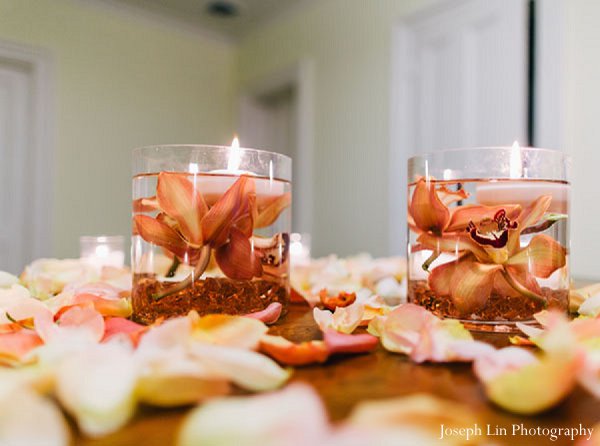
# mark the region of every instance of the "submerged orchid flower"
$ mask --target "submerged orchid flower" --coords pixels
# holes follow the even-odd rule
[[[430,249],[433,253],[423,266],[426,270],[442,251],[458,255],[458,260],[440,265],[432,270],[428,280],[429,286],[437,295],[450,297],[458,311],[463,315],[467,315],[483,307],[493,292],[507,296],[526,296],[545,305],[546,301],[536,278],[546,278],[566,264],[566,249],[546,234],[536,234],[527,246],[521,247],[520,236],[525,231],[532,232],[531,228],[540,222],[550,206],[552,196],[541,196],[522,211],[519,205],[497,206],[493,207],[470,205],[454,208],[452,212],[448,209],[435,186],[420,180],[416,185],[410,208],[414,226],[419,234],[417,241],[422,248]],[[445,201],[454,201],[458,198],[455,193]],[[448,191],[443,191],[441,196],[448,196]]]
[[[269,256],[273,243],[286,242],[279,238],[270,243],[268,239],[253,237],[254,228],[268,227],[277,219],[280,213],[290,205],[291,195],[287,193],[267,201],[258,207],[254,179],[244,174],[210,207],[203,196],[185,174],[162,172],[158,176],[156,199],[148,199],[144,206],[156,206],[155,210],[159,212],[155,218],[144,215],[134,215],[135,230],[145,241],[164,248],[174,256],[177,261],[195,265],[195,269],[188,279],[178,286],[171,293],[183,288],[202,275],[208,265],[213,249],[215,259],[222,272],[229,278],[239,280],[247,280],[263,275],[263,264],[274,264],[274,258]],[[282,263],[287,259],[279,258],[277,263]]]

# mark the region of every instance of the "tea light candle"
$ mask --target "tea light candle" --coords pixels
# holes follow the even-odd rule
[[[241,155],[241,151],[238,138],[235,136],[229,150],[228,164],[227,169],[210,170],[208,174],[196,176],[194,180],[195,185],[204,195],[209,205],[218,198],[242,175],[246,175],[256,177],[254,173],[240,169]],[[254,178],[256,193],[258,199],[273,197],[280,195],[284,193],[284,185],[282,181],[273,178],[273,169],[271,164],[270,173],[270,178]],[[189,172],[193,174],[199,172],[198,164],[189,164]]]
[[[80,254],[81,260],[96,268],[99,272],[105,266],[120,268],[124,266],[125,255],[124,250],[124,240],[123,236],[82,236],[80,239]]]
[[[290,258],[292,265],[304,265],[310,263],[310,257],[311,239],[309,234],[305,233],[291,233],[290,236],[290,246],[289,250],[290,254]]]
[[[523,180],[525,171],[522,160],[520,145],[515,141],[512,147],[510,161],[510,180],[491,180],[476,186],[476,199],[479,204],[490,206],[513,204],[519,204],[524,208],[541,196],[546,195],[552,196],[552,200],[549,207],[548,212],[566,214],[568,211],[568,202],[570,189],[570,185],[566,183],[535,180]]]

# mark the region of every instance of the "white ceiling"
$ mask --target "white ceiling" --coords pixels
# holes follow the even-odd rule
[[[107,0],[114,4],[120,4],[127,7],[134,8],[184,22],[189,25],[194,26],[236,39],[264,23],[290,11],[299,6],[313,0],[228,0],[239,7],[240,15],[233,17],[222,17],[214,16],[207,12],[208,6],[213,0]]]

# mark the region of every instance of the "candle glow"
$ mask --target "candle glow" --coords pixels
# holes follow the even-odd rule
[[[510,158],[510,178],[521,178],[523,175],[523,166],[521,150],[520,146],[518,141],[514,141],[511,151]]]
[[[235,136],[232,142],[230,147],[231,149],[229,154],[227,170],[233,172],[238,171],[241,161],[241,152],[239,143],[239,139]]]

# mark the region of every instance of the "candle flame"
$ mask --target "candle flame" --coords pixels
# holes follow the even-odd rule
[[[239,141],[238,137],[234,135],[230,148],[231,149],[229,153],[228,164],[227,170],[233,172],[238,171],[241,161],[241,153]]]
[[[518,141],[514,141],[511,149],[510,160],[510,178],[521,178],[523,175],[523,163],[522,159],[521,148]]]

